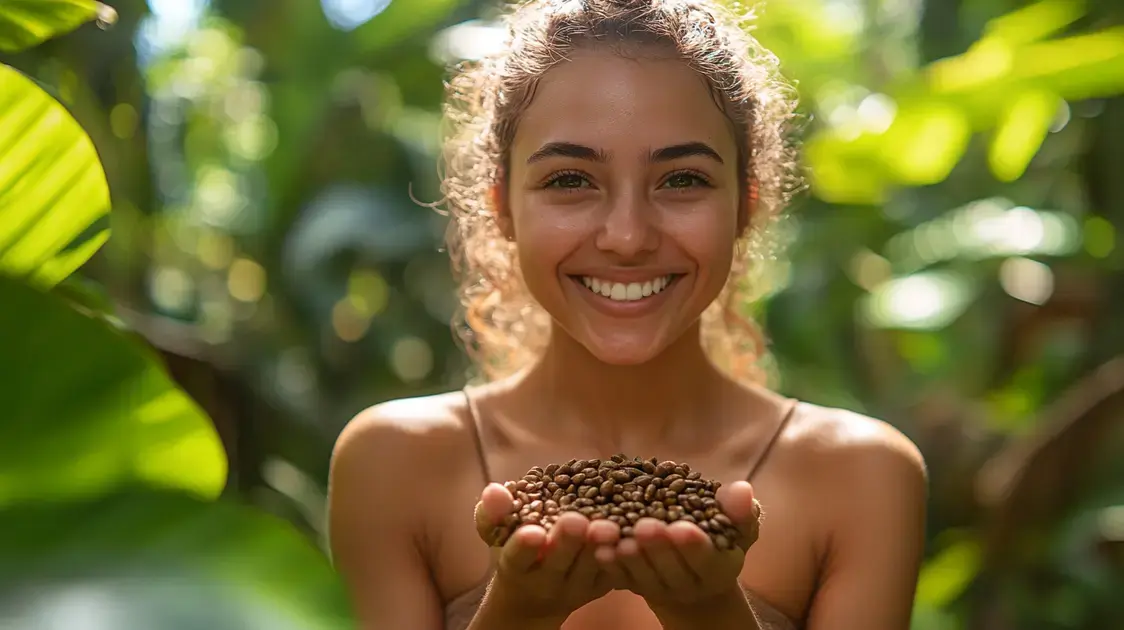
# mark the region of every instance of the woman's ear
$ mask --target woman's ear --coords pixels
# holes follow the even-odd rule
[[[514,241],[514,228],[509,206],[507,200],[505,192],[506,188],[505,184],[499,182],[492,186],[490,192],[490,198],[491,206],[495,215],[495,220],[498,227],[503,236],[509,241]]]
[[[739,211],[737,226],[737,231],[740,236],[746,231],[751,222],[752,216],[756,212],[758,204],[758,183],[756,178],[749,178],[743,204]]]

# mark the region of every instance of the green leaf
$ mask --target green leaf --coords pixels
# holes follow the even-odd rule
[[[954,542],[939,553],[924,566],[920,573],[915,599],[916,603],[942,609],[959,597],[973,580],[981,564],[981,550],[977,541],[970,539]]]
[[[0,65],[0,274],[29,279],[38,286],[48,288],[58,283],[91,257],[108,237],[108,229],[94,231],[111,209],[107,180],[92,141],[61,104],[53,99],[26,77],[9,67]]]
[[[387,8],[370,21],[357,29],[354,34],[360,54],[366,56],[377,53],[414,36],[421,36],[429,29],[440,23],[452,10],[461,4],[463,0],[392,0]]]
[[[151,352],[103,320],[87,316],[69,307],[60,297],[36,290],[21,282],[0,276],[0,348],[4,349],[5,376],[0,381],[0,398],[4,403],[4,418],[0,425],[0,506],[27,500],[98,495],[124,483],[141,482],[154,486],[181,489],[206,497],[218,496],[225,484],[227,466],[224,451],[210,420],[167,376]]]
[[[97,499],[77,502],[23,504],[0,511],[0,584],[11,581],[0,592],[17,593],[9,599],[0,598],[0,627],[8,627],[6,621],[18,615],[21,627],[40,627],[68,594],[82,593],[108,605],[89,612],[113,608],[116,624],[89,620],[92,627],[184,629],[204,628],[313,630],[353,628],[347,594],[324,554],[287,522],[244,505],[225,500],[203,501],[178,493],[129,488]]]
[[[3,0],[3,5],[0,11],[0,51],[11,53],[31,48],[53,37],[68,33],[85,23],[98,18],[100,10],[105,10],[100,3],[93,0]]]

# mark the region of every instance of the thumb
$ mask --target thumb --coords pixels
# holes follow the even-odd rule
[[[481,539],[489,545],[494,543],[499,528],[507,516],[514,511],[514,498],[503,486],[497,483],[490,483],[485,488],[475,508],[475,521],[477,532]]]
[[[761,512],[761,504],[756,498],[751,484],[745,481],[738,481],[731,484],[722,486],[718,491],[717,498],[722,510],[741,534],[738,543],[742,548],[747,550],[757,539]]]

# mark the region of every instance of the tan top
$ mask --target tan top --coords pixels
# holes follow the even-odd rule
[[[491,580],[491,571],[478,585],[450,600],[445,607],[445,630],[466,630],[474,617],[482,602]],[[797,630],[800,626],[751,590],[742,586],[763,630]],[[472,423],[478,456],[485,478],[490,481],[494,481],[482,443],[479,416],[473,399],[465,390],[465,396],[468,403],[467,407],[472,418]],[[788,410],[771,439],[759,455],[747,476],[747,480],[751,482],[754,476],[764,463],[797,408],[797,401],[793,400]]]

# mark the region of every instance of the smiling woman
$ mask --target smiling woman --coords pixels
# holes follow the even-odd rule
[[[753,261],[772,255],[767,236],[793,185],[793,162],[786,140],[794,103],[776,73],[776,60],[742,32],[733,18],[708,0],[530,0],[509,15],[510,42],[497,56],[460,68],[449,85],[444,183],[451,215],[449,248],[461,280],[464,343],[486,383],[450,394],[384,403],[361,413],[340,436],[333,461],[330,489],[332,549],[337,565],[349,581],[361,615],[371,627],[432,629],[769,628],[907,628],[923,537],[926,471],[916,448],[895,429],[875,419],[789,400],[762,387],[756,368],[763,337],[740,310],[750,293],[746,271]],[[691,518],[669,523],[640,517],[641,508],[591,520],[569,504],[526,507],[559,511],[558,521],[521,526],[499,549],[490,548],[492,528],[521,506],[500,482],[523,477],[525,470],[553,462],[604,461],[618,451],[688,463],[699,475],[725,482],[717,502],[750,544],[720,550]],[[414,472],[408,485],[381,481],[408,465]],[[623,494],[595,498],[623,505]],[[574,479],[554,477],[559,492]]]

